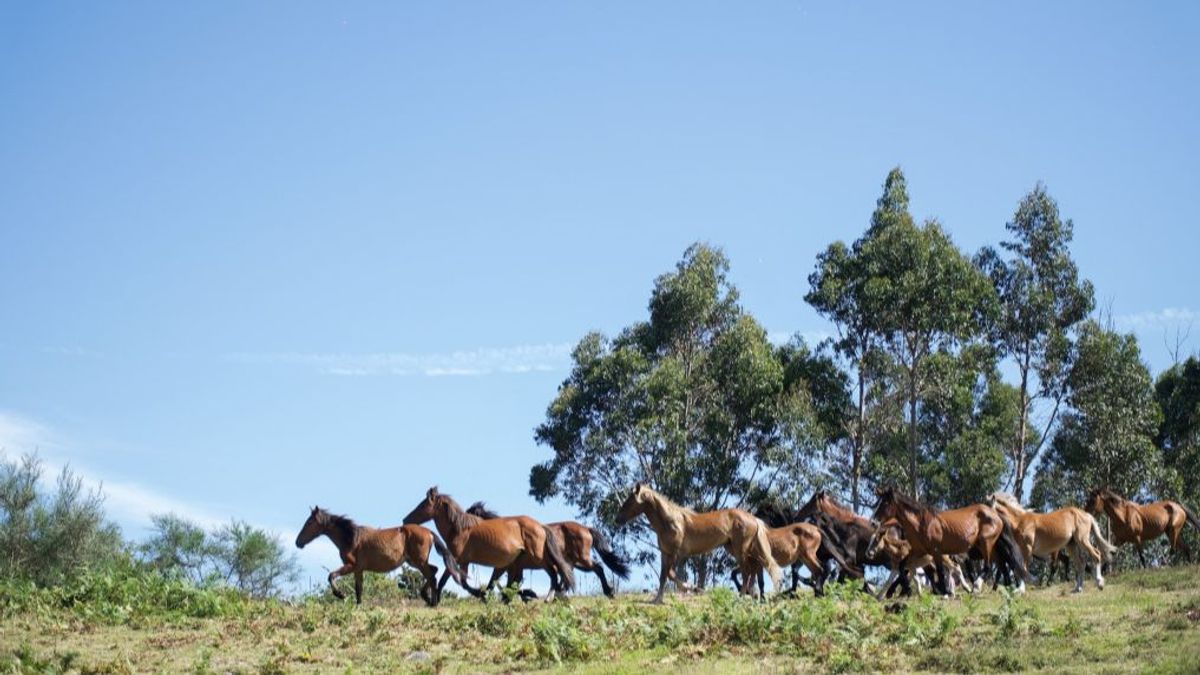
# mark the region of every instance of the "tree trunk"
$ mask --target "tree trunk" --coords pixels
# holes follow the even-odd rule
[[[917,432],[917,390],[916,371],[917,363],[915,359],[909,376],[909,401],[910,413],[909,436],[909,461],[910,487],[914,499],[920,499],[917,469],[918,450],[917,443],[918,439]]]
[[[1028,410],[1029,404],[1028,393],[1028,376],[1030,367],[1028,347],[1026,343],[1026,352],[1021,367],[1020,402],[1020,418],[1018,424],[1018,430],[1014,452],[1015,461],[1014,496],[1018,502],[1022,501],[1023,496],[1025,476],[1027,471],[1026,442]]]
[[[866,422],[865,395],[865,376],[864,372],[865,362],[865,357],[859,359],[858,370],[858,420],[852,439],[851,489],[853,509],[857,513],[860,506],[860,486]]]

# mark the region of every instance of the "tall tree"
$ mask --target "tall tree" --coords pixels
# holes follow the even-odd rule
[[[1200,358],[1192,356],[1164,371],[1158,378],[1155,385],[1155,396],[1163,415],[1154,443],[1163,455],[1164,473],[1159,492],[1165,497],[1179,498],[1190,504],[1200,503]]]
[[[705,510],[740,504],[751,491],[779,492],[784,483],[801,481],[805,465],[826,441],[813,398],[814,390],[802,376],[815,356],[798,348],[777,349],[768,342],[765,330],[739,306],[737,290],[727,279],[729,262],[720,250],[698,243],[687,250],[675,270],[657,278],[649,304],[649,320],[629,326],[612,341],[595,332],[584,337],[573,351],[574,365],[535,432],[536,441],[553,449],[553,458],[531,468],[531,494],[540,501],[559,495],[586,516],[610,522],[628,486],[638,479],[649,480],[657,490],[684,505]]]
[[[1020,201],[1012,220],[1005,225],[1012,238],[1000,246],[1012,255],[1006,260],[993,248],[983,248],[976,261],[990,277],[999,297],[1000,314],[995,326],[994,340],[1004,356],[1013,358],[1019,375],[1019,411],[1009,449],[1014,496],[1023,498],[1026,476],[1042,447],[1041,441],[1031,442],[1031,437],[1045,440],[1054,424],[1066,390],[1066,378],[1072,356],[1071,330],[1090,313],[1094,305],[1092,284],[1081,278],[1067,248],[1073,236],[1073,223],[1060,217],[1057,203],[1040,183]],[[1030,433],[1030,410],[1040,398],[1052,402],[1052,409],[1042,428]]]
[[[1149,370],[1142,361],[1136,337],[1131,334],[1121,334],[1103,327],[1094,320],[1088,320],[1080,327],[1077,356],[1068,375],[1067,409],[1034,484],[1033,503],[1040,506],[1058,505],[1080,500],[1088,490],[1098,486],[1108,486],[1132,498],[1155,485],[1161,469],[1161,456],[1153,441],[1159,429],[1161,413],[1155,400]]]
[[[894,169],[885,186],[885,193],[868,233],[856,247],[861,267],[861,310],[902,372],[905,398],[908,410],[908,475],[910,490],[919,493],[919,404],[927,377],[925,364],[928,357],[938,351],[950,352],[980,335],[995,311],[995,293],[988,279],[953,242],[936,221],[928,221],[922,226],[915,225],[907,211],[908,199],[900,169]]]

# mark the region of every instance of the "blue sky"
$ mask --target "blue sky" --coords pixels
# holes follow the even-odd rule
[[[211,523],[237,516],[291,536],[314,502],[377,525],[397,522],[432,483],[461,498],[550,519],[574,515],[565,504],[536,505],[527,495],[528,467],[548,455],[531,437],[566,370],[570,345],[591,328],[612,332],[644,316],[651,283],[696,239],[725,246],[746,306],[777,336],[830,330],[801,300],[815,256],[828,242],[860,235],[889,167],[904,166],[917,217],[937,216],[967,251],[999,240],[1020,196],[1042,179],[1076,226],[1075,258],[1120,327],[1136,331],[1156,372],[1169,362],[1163,335],[1200,317],[1194,201],[1200,152],[1200,8],[1194,3],[1007,3],[968,10],[959,3],[676,3],[147,3],[7,3],[0,7],[0,346],[0,445],[10,453],[36,447],[51,466],[68,462],[107,487],[111,511],[131,536],[142,536],[148,511],[172,509]],[[319,546],[302,559],[312,579],[334,564],[332,549]]]

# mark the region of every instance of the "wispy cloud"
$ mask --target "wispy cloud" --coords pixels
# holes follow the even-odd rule
[[[1191,323],[1200,320],[1200,312],[1187,308],[1164,308],[1162,309],[1116,316],[1114,320],[1117,326],[1127,330],[1134,330]]]
[[[373,353],[322,353],[300,352],[240,353],[229,355],[230,360],[246,363],[291,365],[309,368],[324,374],[341,376],[420,375],[431,377],[462,376],[477,376],[501,373],[520,373],[552,371],[562,369],[568,365],[572,346],[568,343],[523,345],[498,348],[483,348],[441,353],[381,352]]]
[[[104,507],[109,519],[120,524],[134,540],[143,536],[151,524],[151,515],[170,513],[187,519],[207,529],[214,529],[231,522],[231,515],[224,515],[177,498],[167,496],[136,482],[101,478],[99,472],[64,459],[64,442],[48,427],[28,418],[9,411],[0,410],[0,453],[10,458],[20,454],[38,452],[42,463],[42,483],[51,486],[66,466],[78,477],[86,490],[99,492],[104,497]],[[322,576],[316,572],[336,561],[336,547],[324,540],[319,540],[298,553],[309,582]],[[269,532],[283,544],[286,550],[292,550],[294,532],[286,528],[255,525]]]

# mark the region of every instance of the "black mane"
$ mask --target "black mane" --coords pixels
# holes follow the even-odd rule
[[[343,541],[353,547],[356,542],[360,526],[353,520],[346,515],[333,514],[323,509],[318,509],[318,521],[327,527],[335,531]]]
[[[467,509],[467,513],[477,516],[486,520],[491,519],[500,518],[499,514],[487,508],[485,502],[481,501],[477,501]]]

